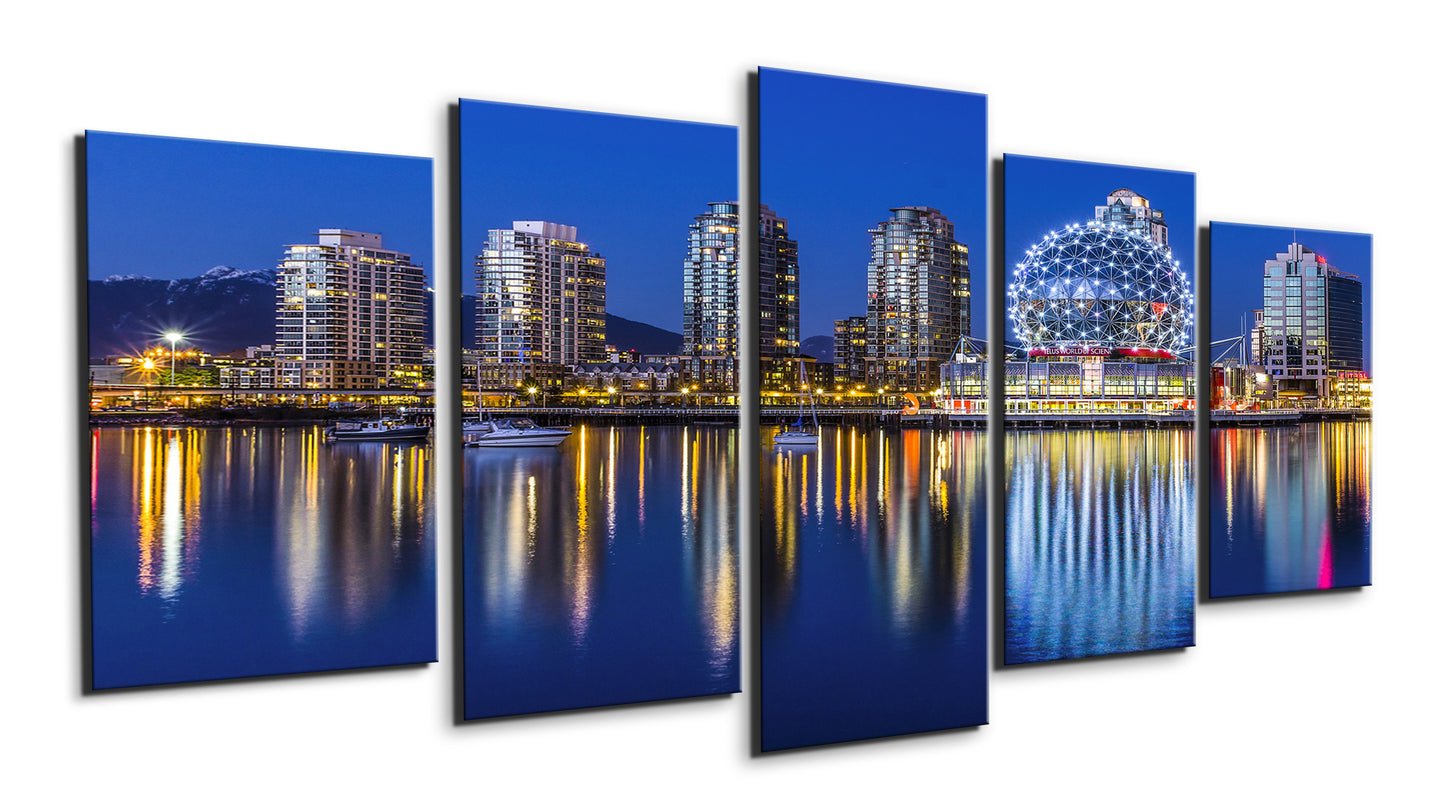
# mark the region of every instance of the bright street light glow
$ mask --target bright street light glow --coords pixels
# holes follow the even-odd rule
[[[175,365],[176,343],[182,339],[183,335],[177,331],[168,331],[163,335],[170,343],[170,385],[175,386]]]

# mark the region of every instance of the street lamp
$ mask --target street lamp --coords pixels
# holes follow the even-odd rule
[[[607,391],[609,396],[608,401],[609,406],[615,405],[613,403],[613,396],[616,394],[617,390],[614,386],[608,386]]]
[[[178,341],[182,340],[183,336],[180,332],[172,330],[165,333],[164,338],[170,342],[170,386],[175,387],[175,362],[176,346]]]
[[[529,405],[535,405],[535,395],[537,391],[537,387],[529,387],[527,390],[529,394]]]

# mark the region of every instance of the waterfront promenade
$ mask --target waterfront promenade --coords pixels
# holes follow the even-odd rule
[[[654,407],[557,407],[519,406],[488,409],[485,413],[496,418],[526,416],[544,426],[578,423],[606,425],[734,424],[739,420],[738,408],[726,406]],[[1007,428],[1055,428],[1076,427],[1115,428],[1194,427],[1197,417],[1193,410],[1100,410],[1077,409],[1009,410],[1004,414]],[[151,410],[91,412],[92,425],[116,424],[199,423],[214,425],[255,422],[296,423],[322,423],[373,415],[374,411],[345,413],[316,408],[279,410],[268,420],[266,408],[240,410],[230,417],[226,410]],[[984,409],[960,412],[927,408],[908,415],[895,408],[860,408],[824,407],[815,409],[818,421],[827,425],[952,428],[985,428],[990,414]],[[1369,420],[1371,411],[1355,409],[1271,409],[1246,411],[1216,410],[1211,413],[1211,425],[1254,427],[1303,423]],[[799,420],[797,408],[770,407],[759,410],[759,423],[764,427]],[[429,405],[386,410],[416,423],[433,424],[435,412]],[[462,412],[466,421],[479,419],[476,410]]]

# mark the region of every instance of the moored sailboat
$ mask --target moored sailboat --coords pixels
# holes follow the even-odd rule
[[[802,402],[800,402],[798,419],[790,426],[786,426],[773,436],[774,445],[816,445],[819,438],[819,426],[817,418],[816,407],[813,400],[812,391],[807,382],[805,369],[800,365],[800,378],[802,386],[807,396],[807,406],[811,410],[812,424],[811,428],[806,427],[803,421],[804,415]]]

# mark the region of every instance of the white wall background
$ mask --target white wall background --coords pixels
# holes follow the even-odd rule
[[[137,1],[12,5],[6,12],[0,69],[6,354],[3,568],[3,797],[14,810],[92,804],[105,808],[607,808],[938,807],[1390,808],[1438,803],[1440,699],[1441,435],[1421,409],[1445,394],[1438,357],[1441,158],[1439,8],[1399,3],[1122,3],[836,3],[809,13],[779,2],[459,4],[422,0],[317,4],[263,0],[224,4]],[[747,70],[759,64],[989,93],[992,150],[1197,170],[1200,218],[1335,228],[1376,234],[1375,584],[1361,592],[1202,605],[1196,648],[1186,652],[1005,671],[993,676],[991,725],[977,730],[750,758],[749,696],[453,726],[450,612],[442,612],[443,663],[434,667],[80,696],[78,454],[68,386],[77,349],[73,140],[84,128],[446,157],[448,104],[459,96],[743,124]],[[442,606],[452,599],[450,561],[442,559]],[[437,189],[446,189],[446,160],[437,161]]]

